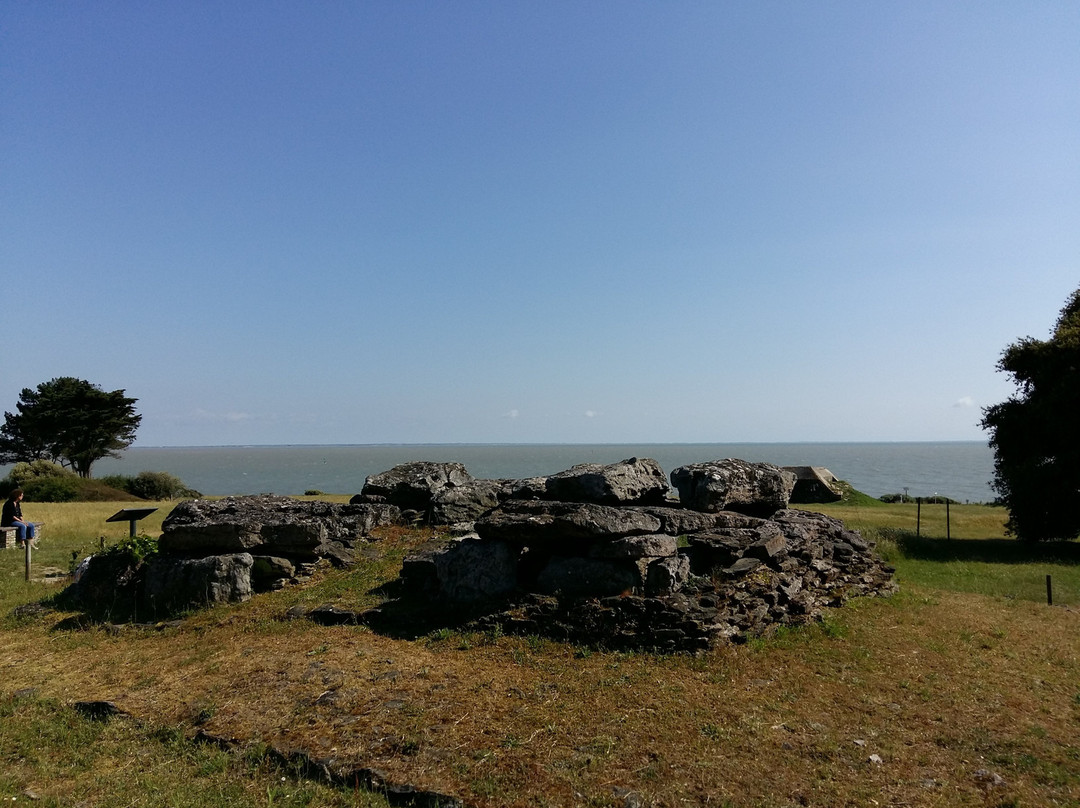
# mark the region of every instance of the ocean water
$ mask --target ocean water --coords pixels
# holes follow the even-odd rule
[[[961,502],[992,501],[993,454],[988,445],[980,442],[904,443],[724,443],[702,444],[488,444],[269,446],[129,448],[120,459],[104,459],[94,465],[94,476],[118,473],[132,475],[142,471],[166,471],[180,477],[188,486],[208,495],[272,493],[292,496],[311,489],[340,494],[359,493],[367,476],[387,470],[400,463],[420,460],[461,462],[475,478],[522,478],[552,474],[582,463],[608,463],[631,457],[655,458],[667,474],[681,465],[732,457],[781,465],[810,465],[827,467],[836,477],[873,496],[905,491],[912,497],[939,494]]]

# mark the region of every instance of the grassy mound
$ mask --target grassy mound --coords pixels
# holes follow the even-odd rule
[[[872,507],[885,504],[880,500],[855,489],[849,482],[839,480],[832,484],[832,487],[840,492],[842,496],[840,504],[851,506],[859,506]]]

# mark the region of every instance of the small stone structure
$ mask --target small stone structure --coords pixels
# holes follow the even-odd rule
[[[373,527],[400,522],[401,510],[392,504],[345,505],[264,495],[180,502],[165,519],[157,551],[142,564],[108,554],[91,557],[80,566],[72,592],[78,602],[97,611],[162,616],[217,603],[242,601],[257,593],[306,579],[320,560],[341,566],[353,563],[355,546],[366,542]]]
[[[838,480],[827,468],[814,466],[784,466],[784,470],[794,473],[796,477],[795,485],[792,491],[791,502],[804,504],[833,502],[840,501],[843,497],[842,492],[837,485]]]
[[[400,575],[406,590],[448,607],[494,606],[474,624],[620,648],[653,648],[665,651],[701,651],[723,641],[746,639],[774,624],[802,623],[819,617],[824,607],[839,605],[851,596],[888,594],[895,590],[891,571],[858,533],[846,530],[839,521],[817,513],[787,509],[796,474],[771,465],[731,459],[682,467],[670,473],[680,499],[659,487],[656,461],[632,458],[615,464],[579,466],[548,478],[496,482],[496,507],[489,507],[475,520],[473,532],[444,546],[407,557]],[[471,478],[435,486],[426,506],[429,517],[448,490],[479,490],[478,481]]]

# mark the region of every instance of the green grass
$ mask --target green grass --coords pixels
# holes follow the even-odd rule
[[[886,504],[871,499],[869,504],[838,503],[811,507],[840,519],[849,527],[876,541],[879,553],[897,569],[899,583],[913,583],[933,589],[1039,602],[1046,602],[1046,576],[1051,575],[1054,604],[1080,605],[1080,542],[1027,543],[1005,537],[1006,510],[986,505],[924,505],[919,509],[915,503]]]

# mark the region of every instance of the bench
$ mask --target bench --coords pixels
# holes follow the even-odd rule
[[[14,548],[18,545],[16,539],[17,533],[17,528],[12,525],[7,527],[0,527],[0,549],[9,549]],[[40,539],[42,535],[42,528],[45,523],[34,522],[35,530],[35,538]]]

